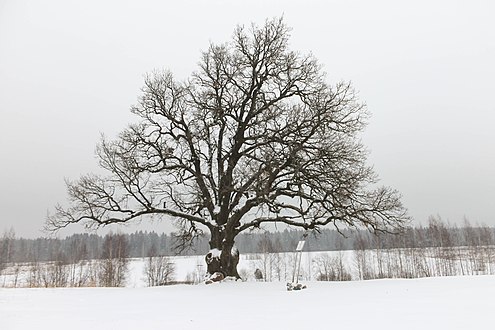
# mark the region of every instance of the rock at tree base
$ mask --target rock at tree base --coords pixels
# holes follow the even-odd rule
[[[300,283],[287,283],[287,291],[296,291],[304,289],[308,288],[304,285]]]
[[[206,278],[205,284],[210,284],[216,282],[222,281],[224,279],[224,275],[220,272],[214,272],[207,280]]]

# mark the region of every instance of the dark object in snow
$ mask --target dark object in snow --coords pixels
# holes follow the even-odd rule
[[[255,279],[257,280],[261,280],[263,279],[263,275],[262,271],[258,268],[257,268],[254,273]]]
[[[210,284],[216,282],[222,281],[224,279],[224,275],[220,272],[214,272],[205,282],[205,284]]]
[[[287,283],[287,291],[296,291],[304,289],[308,288],[304,285],[300,283]]]

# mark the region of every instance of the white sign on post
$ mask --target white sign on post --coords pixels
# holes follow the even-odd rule
[[[305,243],[305,241],[299,241],[297,246],[296,248],[296,252],[298,252],[302,251]]]

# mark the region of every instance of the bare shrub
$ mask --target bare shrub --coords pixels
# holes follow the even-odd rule
[[[155,257],[151,256],[147,258],[144,270],[145,275],[147,280],[148,286],[160,286],[169,284],[170,282],[174,280],[175,272],[175,264],[171,261],[169,257],[165,256],[157,256]]]
[[[313,266],[316,274],[316,279],[319,281],[348,281],[352,280],[352,276],[348,270],[345,266],[343,259],[341,251],[336,257],[332,257],[328,254],[322,254],[316,257],[313,261]]]
[[[42,268],[41,275],[41,280],[44,287],[63,287],[67,286],[69,275],[68,266],[61,261],[56,261],[49,263],[45,263]]]

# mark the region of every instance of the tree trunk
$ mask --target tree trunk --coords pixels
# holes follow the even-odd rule
[[[207,276],[210,278],[217,278],[220,273],[222,278],[229,277],[234,277],[238,280],[240,277],[237,271],[237,267],[239,260],[239,252],[234,244],[234,235],[226,232],[216,227],[211,233],[210,250],[205,258],[207,265]]]

